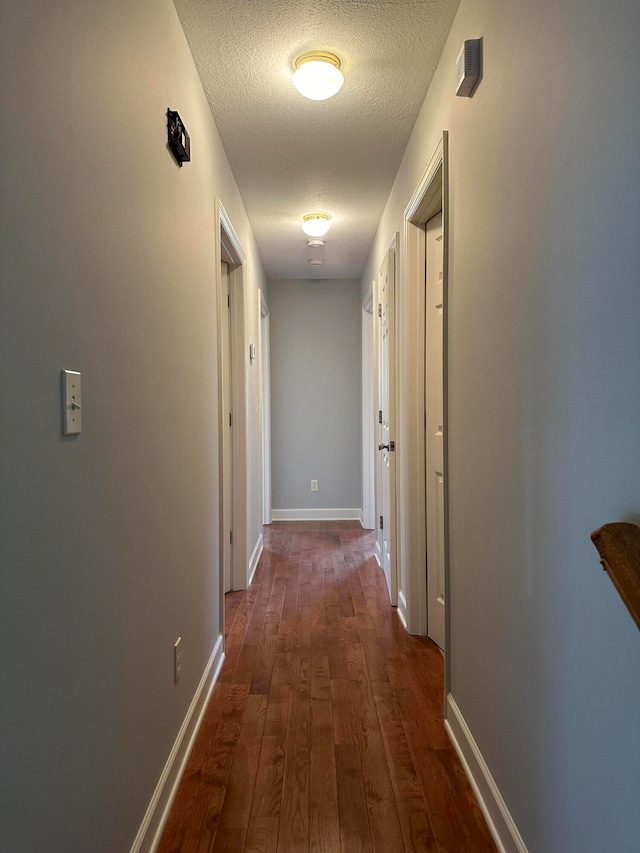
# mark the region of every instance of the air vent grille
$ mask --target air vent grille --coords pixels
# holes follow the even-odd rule
[[[457,58],[456,69],[457,82],[456,95],[462,97],[469,97],[474,89],[479,79],[480,73],[480,65],[481,39],[469,39],[464,41],[463,45]]]

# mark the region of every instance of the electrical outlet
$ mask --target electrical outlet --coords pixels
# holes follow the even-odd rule
[[[311,480],[311,491],[313,492],[317,492],[318,490],[318,480]]]
[[[177,685],[180,679],[181,669],[181,636],[176,641],[174,645],[174,681]]]

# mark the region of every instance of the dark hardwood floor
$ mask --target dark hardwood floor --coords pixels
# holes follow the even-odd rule
[[[389,604],[383,575],[373,556],[374,535],[353,522],[279,523],[265,528],[265,548],[251,589],[226,596],[226,659],[191,756],[159,848],[159,853],[209,853],[249,851],[256,853],[334,853],[422,851],[437,853],[472,853],[496,850],[463,770],[445,732],[443,722],[443,658],[431,641],[407,635]]]

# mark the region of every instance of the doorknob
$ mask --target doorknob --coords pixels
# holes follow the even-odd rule
[[[385,450],[383,449],[390,450],[390,445],[388,444],[379,444],[378,447],[379,450]]]
[[[378,447],[379,450],[387,450],[393,452],[395,451],[395,441],[391,441],[387,444],[379,444]]]

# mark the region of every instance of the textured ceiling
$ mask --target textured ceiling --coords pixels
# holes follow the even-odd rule
[[[174,0],[252,226],[267,275],[273,278],[353,278],[361,275],[382,210],[457,8],[458,0]],[[300,95],[290,81],[296,57],[310,49],[326,49],[340,56],[345,82],[338,95],[325,102],[311,102]],[[332,214],[332,224],[323,250],[309,250],[300,226],[303,214],[318,210]],[[324,265],[316,269],[307,262],[309,257],[323,257]]]

